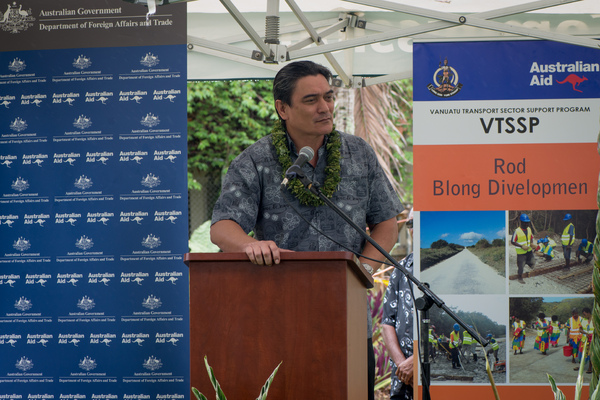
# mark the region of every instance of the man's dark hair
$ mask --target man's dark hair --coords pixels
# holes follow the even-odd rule
[[[591,313],[591,311],[589,307],[585,307],[582,309],[582,313]]]
[[[291,105],[291,100],[292,94],[298,80],[306,76],[310,76],[323,75],[330,83],[332,79],[332,74],[328,68],[310,61],[297,61],[286,65],[278,71],[273,82],[273,92],[274,100],[280,100],[286,104]]]

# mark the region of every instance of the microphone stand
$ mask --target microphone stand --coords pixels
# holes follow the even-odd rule
[[[416,307],[421,311],[423,319],[426,323],[428,336],[428,311],[434,304],[445,312],[455,321],[474,337],[483,347],[487,346],[489,342],[477,333],[474,329],[470,327],[435,294],[429,289],[428,285],[421,282],[415,277],[399,263],[373,239],[328,198],[320,191],[318,183],[314,183],[307,177],[302,169],[290,167],[286,173],[286,178],[292,179],[294,178],[299,179],[306,189],[317,196],[360,234],[384,256],[395,268],[399,270],[423,293],[423,297],[415,300]],[[430,383],[429,367],[426,375],[424,370],[423,378],[429,389]],[[425,349],[429,345],[427,340],[426,345],[423,343]],[[429,366],[429,360],[425,360],[428,368]],[[429,391],[426,395],[429,396]]]

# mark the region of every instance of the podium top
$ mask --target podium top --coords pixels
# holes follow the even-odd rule
[[[338,251],[333,251],[329,252],[281,252],[281,261],[317,261],[326,262],[341,261],[346,262],[357,277],[366,288],[371,288],[375,285],[372,276],[364,269],[356,256],[352,252]],[[186,253],[184,256],[184,263],[189,267],[191,262],[226,262],[237,261],[241,262],[248,261],[248,257],[245,253],[237,252],[229,253]]]

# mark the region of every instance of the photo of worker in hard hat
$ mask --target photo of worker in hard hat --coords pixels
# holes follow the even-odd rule
[[[430,365],[432,386],[438,384],[442,385],[454,382],[480,384],[489,382],[486,370],[486,357],[496,383],[506,383],[506,377],[507,365],[506,360],[507,344],[508,298],[504,295],[447,295],[443,297],[446,305],[456,313],[461,323],[439,308],[433,306],[429,311],[430,327],[433,326],[436,333],[433,337],[437,342],[434,348],[435,354],[430,354],[433,360]],[[475,331],[474,335],[470,335],[469,331]]]
[[[506,213],[502,211],[462,211],[440,212],[420,212],[420,280],[429,284],[431,289],[437,294],[506,294]]]
[[[591,279],[593,268],[593,244],[596,236],[595,225],[597,210],[514,210],[508,212],[508,258],[509,294],[581,294],[592,293]]]

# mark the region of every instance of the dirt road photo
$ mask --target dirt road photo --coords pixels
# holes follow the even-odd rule
[[[438,294],[506,294],[506,279],[491,267],[484,263],[466,248],[464,250],[450,258],[421,272],[421,281],[429,283],[432,290]]]

